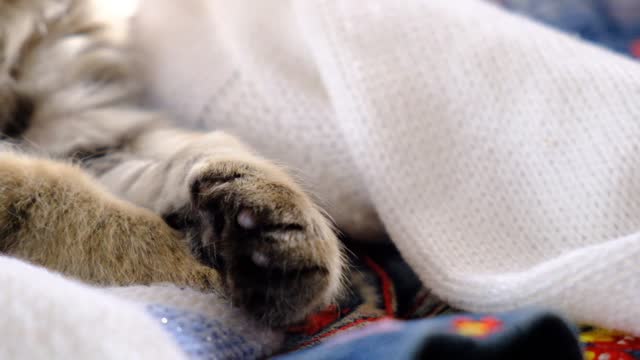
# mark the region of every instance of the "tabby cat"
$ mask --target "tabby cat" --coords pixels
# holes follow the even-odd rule
[[[142,105],[143,86],[136,76],[137,61],[128,43],[127,21],[107,16],[88,0],[0,0],[0,203],[0,251],[84,281],[100,285],[122,285],[167,282],[208,291],[219,291],[261,322],[277,327],[300,321],[312,311],[333,300],[340,291],[344,264],[340,243],[326,215],[284,170],[259,156],[236,139],[222,132],[198,133],[173,128],[165,116]]]

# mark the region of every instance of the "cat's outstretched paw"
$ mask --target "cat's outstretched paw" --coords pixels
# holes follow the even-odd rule
[[[231,160],[208,160],[196,166],[190,175],[190,189],[192,211],[197,212],[196,222],[200,228],[195,246],[200,248],[198,252],[203,260],[221,271],[227,289],[233,302],[263,322],[272,326],[283,326],[301,320],[314,310],[332,300],[339,291],[343,268],[343,260],[338,240],[329,220],[304,192],[281,170],[268,164]]]

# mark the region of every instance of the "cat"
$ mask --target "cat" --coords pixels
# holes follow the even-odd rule
[[[344,252],[329,217],[285,170],[261,157],[237,139],[222,132],[199,133],[172,127],[167,116],[143,105],[144,87],[136,69],[141,65],[129,44],[126,20],[106,16],[90,0],[3,0],[0,4],[0,216],[0,253],[14,256],[89,283],[101,285],[123,285],[168,282],[201,290],[220,292],[259,321],[278,328],[303,320],[309,313],[333,301],[343,288],[345,268]]]

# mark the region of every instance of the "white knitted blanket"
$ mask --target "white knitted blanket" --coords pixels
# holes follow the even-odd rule
[[[461,308],[476,311],[499,311],[537,304],[562,311],[575,320],[640,333],[640,65],[505,12],[477,0],[351,0],[231,0],[148,0],[136,20],[140,43],[146,58],[145,71],[154,90],[152,98],[180,115],[187,126],[233,131],[267,155],[299,170],[344,230],[362,239],[377,239],[383,227],[422,280],[438,294]]]
[[[282,335],[258,325],[214,294],[204,294],[167,285],[141,286],[101,289],[87,286],[15,259],[0,256],[0,327],[2,334],[0,341],[0,359],[56,360],[83,359],[163,359],[172,360],[239,359],[262,358],[273,353],[281,345]]]

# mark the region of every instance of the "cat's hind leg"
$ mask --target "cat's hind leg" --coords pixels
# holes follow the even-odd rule
[[[149,211],[120,200],[106,192],[90,177],[75,166],[8,152],[0,152],[0,252],[11,255],[88,282],[104,285],[146,284],[160,282],[166,282],[208,290],[220,287],[219,275],[214,269],[202,265],[194,258],[181,234],[172,229],[158,216]]]

